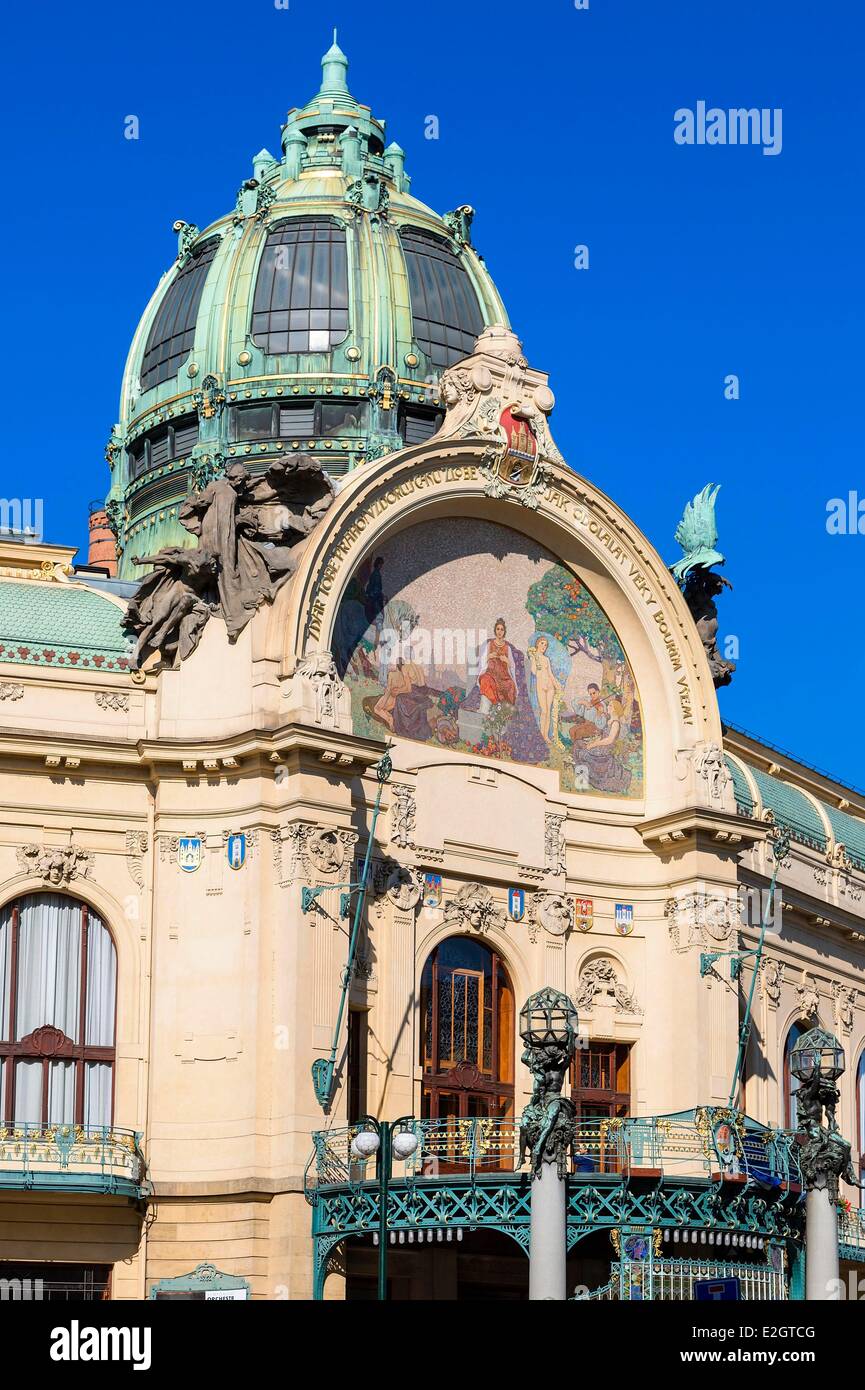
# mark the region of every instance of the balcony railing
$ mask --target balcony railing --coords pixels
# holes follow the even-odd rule
[[[0,1126],[0,1189],[32,1189],[77,1192],[115,1193],[140,1198],[151,1190],[146,1178],[146,1162],[140,1147],[140,1133],[119,1127],[21,1123]]]
[[[693,1301],[695,1281],[738,1278],[741,1299],[747,1301],[785,1301],[788,1296],[786,1279],[781,1269],[765,1264],[696,1261],[658,1258],[651,1261],[628,1261],[611,1265],[611,1281],[588,1294],[576,1294],[577,1300],[616,1300]]]
[[[769,1189],[801,1183],[795,1135],[763,1126],[743,1116],[728,1124],[722,1148],[718,1142],[717,1113],[703,1109],[658,1117],[588,1118],[579,1119],[571,1171],[576,1175],[709,1177],[717,1174],[729,1180],[749,1179]],[[416,1152],[406,1161],[393,1160],[394,1175],[405,1179],[447,1177],[458,1174],[479,1179],[519,1171],[519,1124],[511,1119],[459,1118],[405,1121],[403,1127],[418,1137]],[[306,1170],[306,1188],[352,1185],[373,1179],[376,1160],[356,1158],[350,1148],[359,1126],[352,1126],[314,1134],[314,1151]]]
[[[844,1212],[840,1212],[838,1220],[838,1233],[839,1243],[842,1247],[846,1246],[855,1251],[865,1251],[865,1208],[859,1208]]]

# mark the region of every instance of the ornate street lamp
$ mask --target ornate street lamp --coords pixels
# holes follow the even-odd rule
[[[405,1162],[416,1153],[419,1142],[413,1117],[404,1117],[392,1122],[381,1121],[365,1116],[351,1141],[350,1152],[357,1160],[366,1161],[377,1155],[378,1201],[378,1300],[387,1301],[387,1271],[388,1237],[387,1214],[392,1158]]]
[[[835,1083],[845,1070],[845,1054],[836,1037],[822,1028],[815,1028],[802,1035],[793,1046],[790,1056],[790,1071],[799,1083],[795,1096],[796,1102],[800,1166],[806,1186],[806,1300],[836,1300],[840,1295],[837,1207],[840,1178],[857,1186],[851,1163],[851,1146],[839,1132],[835,1116],[840,1094]]]
[[[520,1035],[526,1047],[521,1059],[533,1076],[532,1096],[522,1115],[520,1129],[520,1162],[530,1155],[532,1173],[529,1299],[534,1300],[562,1300],[566,1299],[567,1207],[567,1185],[568,1155],[572,1156],[576,1137],[575,1104],[561,1092],[576,1049],[578,1017],[574,1005],[567,995],[548,987],[528,998],[520,1013]]]

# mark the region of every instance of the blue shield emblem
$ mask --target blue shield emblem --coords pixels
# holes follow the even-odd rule
[[[243,866],[246,856],[246,837],[244,833],[228,835],[227,852],[228,862],[231,869],[238,870]]]
[[[178,863],[181,869],[187,872],[194,872],[200,867],[202,854],[202,841],[200,837],[181,837],[179,841],[178,854]]]
[[[426,872],[423,879],[423,903],[425,907],[434,908],[440,905],[442,897],[442,877],[440,873]]]
[[[624,936],[630,935],[633,930],[634,922],[634,910],[632,905],[615,904],[615,928],[618,934]]]
[[[522,920],[525,914],[525,892],[522,888],[510,887],[508,897],[508,908],[509,914],[513,921],[518,923]]]

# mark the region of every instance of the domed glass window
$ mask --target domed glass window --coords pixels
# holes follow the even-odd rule
[[[443,369],[471,354],[484,325],[478,301],[465,268],[444,239],[411,227],[401,232],[408,272],[414,336],[419,347],[436,369]]]
[[[220,238],[214,237],[196,247],[171,284],[160,305],[152,324],[143,355],[141,375],[141,391],[145,392],[174,376],[192,349],[199,306],[208,270],[214,258]]]
[[[328,351],[346,336],[348,329],[348,286],[345,232],[333,222],[322,218],[296,218],[276,225],[268,235],[258,272],[253,307],[251,331],[254,342],[271,355]]]

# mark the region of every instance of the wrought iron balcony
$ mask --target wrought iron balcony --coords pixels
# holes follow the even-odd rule
[[[119,1127],[21,1123],[0,1126],[0,1190],[7,1189],[117,1194],[140,1199],[151,1191],[146,1177],[146,1162],[140,1147],[141,1134]]]
[[[801,1244],[804,1205],[796,1139],[791,1132],[768,1128],[726,1109],[706,1107],[661,1117],[593,1118],[579,1120],[568,1185],[568,1249],[593,1232],[608,1231],[614,1242],[635,1231],[650,1235],[660,1255],[663,1243],[714,1247],[722,1260],[732,1249],[761,1251],[761,1258],[774,1258],[771,1246],[794,1254]],[[417,1147],[407,1159],[394,1158],[383,1195],[382,1176],[373,1157],[363,1158],[351,1150],[358,1126],[317,1133],[305,1176],[305,1192],[313,1208],[316,1296],[320,1296],[329,1251],[349,1236],[409,1245],[459,1239],[464,1233],[485,1228],[507,1234],[527,1252],[530,1220],[530,1174],[520,1163],[518,1125],[512,1120],[478,1119],[405,1120],[398,1126],[417,1136]]]
[[[751,1180],[770,1189],[800,1185],[798,1150],[793,1133],[766,1127],[744,1116],[732,1121],[717,1118],[730,1113],[704,1108],[660,1117],[580,1118],[571,1172],[575,1178],[605,1176],[632,1177],[722,1177],[725,1181]],[[461,1176],[473,1179],[521,1171],[518,1122],[508,1119],[469,1118],[440,1120],[413,1120],[407,1125],[419,1140],[415,1153],[396,1169],[395,1175],[409,1181]],[[372,1179],[375,1172],[374,1160],[355,1157],[350,1150],[357,1126],[313,1134],[314,1151],[307,1165],[305,1180],[307,1194],[319,1187],[353,1185]],[[722,1149],[718,1142],[718,1126],[727,1124],[727,1145]]]
[[[694,1284],[698,1281],[736,1278],[739,1282],[741,1299],[745,1301],[787,1301],[788,1289],[783,1268],[777,1266],[723,1261],[656,1258],[651,1260],[614,1262],[611,1267],[611,1277],[608,1283],[589,1293],[575,1295],[576,1300],[675,1301],[691,1301],[695,1298]]]
[[[839,1211],[838,1232],[841,1257],[859,1261],[865,1260],[865,1207]]]

